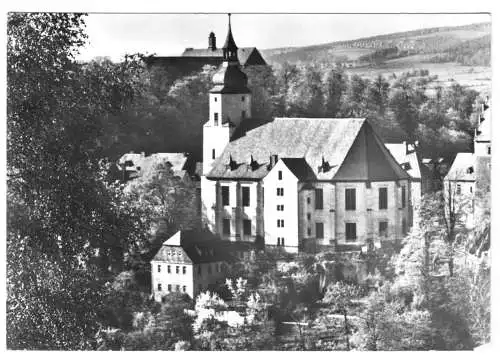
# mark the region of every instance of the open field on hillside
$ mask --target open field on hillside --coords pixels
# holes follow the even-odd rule
[[[413,56],[393,60],[385,64],[378,67],[364,67],[347,69],[345,73],[354,74],[368,78],[375,78],[379,73],[387,78],[391,76],[395,73],[396,75],[418,69],[428,69],[431,75],[438,75],[438,80],[431,85],[435,87],[439,85],[445,87],[456,81],[461,85],[470,87],[482,93],[490,92],[492,72],[490,67],[472,66],[465,66],[455,63],[437,63],[419,62],[418,56]]]

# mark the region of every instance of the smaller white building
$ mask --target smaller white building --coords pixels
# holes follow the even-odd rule
[[[188,231],[179,231],[165,242],[151,261],[151,275],[152,293],[156,301],[161,301],[163,296],[172,292],[187,293],[192,299],[200,292],[225,281],[230,261],[233,259],[222,244],[218,242],[214,235],[208,232]]]
[[[184,180],[188,180],[189,176],[186,170],[188,157],[187,153],[156,153],[146,156],[145,152],[139,153],[130,152],[122,155],[116,164],[117,168],[122,172],[122,178],[124,182],[134,178],[139,177],[153,170],[157,166],[161,164],[165,164],[169,166],[174,174],[176,176]]]

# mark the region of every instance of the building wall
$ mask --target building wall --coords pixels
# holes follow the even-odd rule
[[[264,190],[264,214],[265,244],[271,246],[278,246],[278,238],[284,238],[284,250],[291,252],[298,252],[299,245],[298,226],[298,181],[294,174],[288,169],[281,159],[263,180]],[[277,195],[277,188],[283,188],[284,194],[281,196]],[[283,227],[278,227],[278,220],[285,222]],[[278,210],[277,205],[283,205],[283,210]],[[282,180],[279,180],[279,172],[282,171]]]
[[[202,189],[204,224],[214,233],[218,235],[224,240],[237,241],[255,242],[257,236],[263,236],[264,232],[263,222],[262,193],[262,183],[255,181],[211,181],[202,177]],[[225,207],[222,203],[222,187],[226,185],[229,189],[229,205]],[[250,192],[248,206],[243,206],[243,199],[242,194],[243,187],[248,187]],[[251,226],[251,235],[244,235],[243,226],[244,220],[250,220]],[[226,236],[223,232],[223,219],[230,219],[230,234]]]
[[[491,142],[475,142],[474,147],[474,155],[477,156],[491,156]]]
[[[210,113],[209,120],[213,125],[214,119],[214,113],[218,112],[219,118],[219,125],[229,120],[236,126],[240,124],[242,120],[241,113],[244,110],[246,114],[246,119],[251,117],[251,94],[242,94],[210,93],[209,98],[209,105]]]
[[[345,223],[348,222],[356,223],[356,230],[357,238],[356,242],[361,243],[365,243],[367,239],[380,240],[399,240],[403,238],[404,223],[408,232],[410,224],[411,192],[408,181],[403,180],[398,183],[394,181],[380,182],[373,182],[368,185],[364,182],[338,182],[336,185],[336,200],[337,202],[335,228],[337,232],[336,237],[338,243],[352,243],[352,241],[347,241]],[[351,211],[345,209],[345,192],[347,188],[356,188],[356,209]],[[387,187],[387,209],[379,210],[379,188]],[[379,223],[384,221],[388,222],[388,228],[387,237],[379,237]],[[406,205],[403,209],[401,198],[403,184],[406,188]]]
[[[231,131],[229,125],[221,125],[219,122],[219,126],[213,126],[213,120],[204,124],[203,131],[203,174],[206,175],[211,171],[214,162],[222,153],[224,149],[229,142],[230,138],[230,133]],[[213,150],[215,150],[215,158],[213,158]]]
[[[463,221],[468,228],[473,228],[474,224],[474,204],[476,188],[476,184],[475,181],[459,181],[455,180],[445,179],[443,186],[444,197],[447,201],[449,197],[450,198],[455,198],[458,207],[456,208],[461,208],[463,213],[460,213],[464,219]],[[464,202],[469,201],[469,206]]]
[[[206,290],[212,285],[219,283],[224,283],[225,279],[227,275],[228,267],[225,262],[219,261],[221,262],[214,262],[198,264],[194,264],[193,275],[193,281],[194,297],[201,292]]]
[[[306,189],[302,182],[300,188],[299,197],[300,213],[299,218],[301,221],[299,224],[299,235],[301,239],[313,239],[317,244],[324,245],[332,244],[336,237],[336,228],[335,224],[336,208],[337,202],[335,192],[335,183],[331,182],[318,182],[314,183],[309,183]],[[316,209],[316,202],[315,198],[316,194],[315,189],[323,189],[323,209]],[[324,238],[317,238],[316,223],[323,223],[324,229]]]
[[[172,292],[176,292],[176,285],[180,285],[180,292],[183,292],[183,286],[186,286],[186,292],[189,296],[193,297],[195,293],[193,281],[193,265],[189,264],[176,264],[160,261],[151,261],[152,281],[152,292],[156,301],[161,301],[161,297],[169,293],[168,288],[169,283],[172,287]],[[176,273],[176,266],[179,266],[179,274]],[[183,267],[186,267],[186,273],[183,275]],[[168,273],[168,268],[169,264],[171,269],[171,273]],[[161,284],[161,292],[158,288],[158,284]],[[160,266],[160,272],[158,272],[158,266]]]

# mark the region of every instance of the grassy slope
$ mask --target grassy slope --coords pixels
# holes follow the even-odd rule
[[[432,28],[377,36],[342,42],[335,42],[304,47],[271,49],[261,51],[267,62],[274,64],[291,63],[330,62],[335,61],[338,57],[353,60],[382,48],[396,46],[400,49],[409,49],[416,54],[408,56],[386,60],[384,64],[376,66],[348,68],[347,73],[354,73],[371,78],[380,73],[389,76],[394,73],[398,74],[414,69],[429,69],[431,74],[437,74],[439,78],[435,85],[445,86],[454,80],[462,84],[470,86],[481,92],[488,91],[491,84],[491,68],[484,66],[465,66],[456,62],[430,63],[431,58],[451,51],[473,54],[479,51],[489,51],[491,28],[491,23],[482,23],[456,27]],[[476,44],[475,48],[470,46]]]

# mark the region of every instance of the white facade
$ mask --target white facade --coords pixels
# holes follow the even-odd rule
[[[298,206],[298,179],[287,167],[280,159],[275,166],[267,175],[263,180],[264,192],[264,202],[261,207],[264,211],[265,220],[264,223],[264,234],[265,244],[271,246],[281,246],[288,252],[298,252],[299,248],[298,217],[299,217]]]

